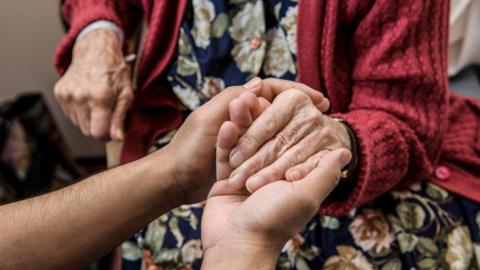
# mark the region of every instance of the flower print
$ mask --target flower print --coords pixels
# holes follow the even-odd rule
[[[182,103],[183,104],[191,110],[195,109],[201,105],[201,100],[202,98],[199,92],[196,91],[191,87],[187,85],[184,86],[176,85],[172,88],[173,91]]]
[[[224,81],[222,79],[213,77],[205,77],[201,91],[204,95],[205,97],[210,98],[211,98],[217,94],[224,89],[225,85]]]
[[[192,54],[192,49],[188,39],[187,35],[183,29],[180,30],[180,35],[178,43],[178,48],[177,69],[177,73],[183,76],[187,76],[195,74],[199,71],[199,67],[198,63],[195,58]]]
[[[129,242],[124,242],[121,246],[122,258],[129,261],[135,261],[140,259],[143,257],[142,250],[138,245],[133,242],[127,241]]]
[[[480,266],[480,245],[476,244],[474,244],[474,252],[475,256],[474,256],[476,259],[477,266]]]
[[[291,52],[295,55],[297,54],[297,25],[298,9],[298,5],[293,6],[295,7],[290,7],[287,11],[284,17],[281,19],[280,24],[283,28],[287,34],[287,38],[288,46]]]
[[[272,75],[276,77],[281,77],[287,72],[294,74],[296,74],[296,68],[291,55],[290,51],[288,50],[288,46],[283,30],[277,27],[269,30],[266,36],[267,40],[267,46],[265,60],[263,67],[264,72],[268,75]]]
[[[447,234],[447,250],[445,254],[445,260],[449,266],[449,269],[456,270],[465,269],[469,269],[470,264],[473,257],[473,246],[468,228],[465,226],[457,226]]]
[[[393,232],[392,232],[385,216],[381,211],[372,209],[365,209],[362,214],[357,216],[349,226],[349,230],[353,237],[355,244],[362,248],[362,250],[367,252],[371,250],[375,250],[378,253],[384,250],[389,250],[394,238]]]
[[[323,228],[327,228],[333,230],[335,230],[339,228],[341,224],[339,219],[334,217],[326,216],[320,216],[320,221],[321,225]]]
[[[182,262],[187,265],[191,265],[198,259],[202,258],[203,254],[202,248],[201,245],[201,241],[197,239],[198,240],[190,240],[185,243],[182,247],[180,253],[182,258]]]
[[[339,245],[336,249],[339,255],[332,256],[327,259],[323,267],[324,270],[350,269],[353,270],[369,270],[374,269],[372,265],[363,255],[360,251],[356,250],[352,247]]]
[[[204,49],[210,44],[211,24],[215,17],[215,10],[214,5],[211,1],[207,0],[193,0],[193,15],[194,13],[192,34],[195,44],[199,47]]]
[[[290,240],[288,240],[283,249],[284,251],[291,252],[297,249],[303,244],[304,244],[305,240],[301,235],[297,233],[297,234],[293,236]]]
[[[259,0],[256,0],[255,3],[247,2],[242,8],[234,17],[229,31],[234,42],[234,46],[231,52],[231,54],[240,71],[244,72],[248,72],[257,76],[261,68],[265,53],[266,45],[264,38],[265,32],[265,22],[263,1]]]
[[[306,244],[303,236],[299,234],[296,234],[286,243],[282,250],[284,256],[280,257],[277,268],[280,269],[290,269],[295,268],[301,270],[307,270],[311,268],[308,265],[308,261],[311,261],[318,257],[320,253],[320,248],[311,244]]]

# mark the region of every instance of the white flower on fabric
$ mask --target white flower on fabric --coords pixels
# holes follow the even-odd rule
[[[373,266],[361,252],[349,246],[344,246],[340,245],[336,247],[338,254],[339,255],[335,255],[328,258],[323,266],[324,270],[348,269],[369,270],[373,270],[374,268]]]
[[[215,12],[214,5],[211,1],[207,0],[193,0],[193,26],[192,35],[194,39],[195,44],[199,47],[205,49],[210,43],[210,39],[211,33],[212,23],[215,17]]]
[[[465,226],[456,226],[447,236],[447,250],[445,254],[445,259],[450,269],[454,270],[467,269],[469,268],[471,261],[473,257],[473,246],[468,228]]]
[[[254,75],[258,74],[261,68],[265,53],[266,45],[264,40],[265,32],[265,22],[263,2],[260,0],[256,0],[255,3],[248,2],[243,6],[241,11],[234,16],[231,27],[229,29],[231,36],[234,41],[234,45],[231,54],[240,71],[245,72],[249,72]]]
[[[287,41],[282,29],[278,28],[270,29],[266,35],[268,44],[267,48],[265,60],[263,67],[263,71],[268,75],[272,75],[276,77],[282,77],[285,73],[289,72],[296,75],[296,67],[291,54],[288,48]]]
[[[192,111],[201,105],[201,98],[200,93],[194,90],[193,88],[189,87],[183,87],[179,85],[175,85],[172,90],[183,104]]]
[[[183,245],[181,249],[181,253],[182,259],[185,264],[189,265],[194,264],[195,260],[200,259],[203,255],[203,253],[200,240],[189,240]]]
[[[294,6],[296,7],[290,7],[287,11],[285,15],[280,22],[280,24],[283,28],[287,34],[287,41],[291,52],[296,55],[297,53],[297,25],[298,9],[298,5]]]

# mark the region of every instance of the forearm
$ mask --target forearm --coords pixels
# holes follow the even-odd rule
[[[154,160],[151,156],[89,178],[77,184],[50,194],[0,207],[0,257],[0,268],[4,270],[13,269],[64,269],[83,266],[103,255],[125,240],[150,221],[181,203],[182,196],[178,193],[170,171],[168,160],[163,152],[157,152]]]

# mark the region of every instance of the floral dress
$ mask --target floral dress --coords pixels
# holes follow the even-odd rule
[[[391,191],[370,203],[352,211],[347,215],[339,218],[317,215],[308,223],[302,231],[286,243],[278,262],[277,269],[381,269],[385,270],[416,269],[477,269],[480,264],[480,205],[455,195],[431,183],[423,182],[404,190]],[[177,57],[170,66],[167,78],[174,92],[182,103],[186,114],[198,107],[227,86],[243,84],[249,79],[255,76],[295,80],[297,76],[296,58],[297,48],[296,43],[298,0],[192,0],[181,28]],[[202,214],[202,205],[180,207],[160,217],[122,245],[123,269],[129,270],[148,269],[200,269],[203,253],[200,240],[200,222]],[[159,140],[152,151],[166,145],[175,131]]]

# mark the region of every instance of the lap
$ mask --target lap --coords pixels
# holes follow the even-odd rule
[[[390,192],[369,204],[351,211],[348,215],[339,218],[317,215],[305,226],[304,230],[291,239],[285,246],[279,259],[277,269],[440,269],[474,269],[480,256],[480,205],[452,194],[430,183],[415,184],[407,190],[399,190]],[[202,212],[201,205],[179,207],[178,208],[152,222],[147,228],[123,245],[124,269],[138,269],[143,262],[147,269],[200,269],[203,254],[200,242],[200,223]]]

